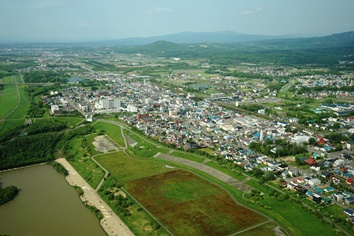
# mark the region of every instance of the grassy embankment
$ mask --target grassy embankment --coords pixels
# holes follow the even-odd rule
[[[16,107],[18,103],[18,95],[15,82],[15,79],[19,80],[21,76],[10,76],[8,77],[4,77],[4,83],[12,83],[10,84],[5,84],[3,89],[0,93],[0,120],[10,114],[5,121],[0,121],[0,135],[13,128],[19,125],[23,124],[27,112],[29,108],[29,100],[23,88],[23,84],[19,86],[20,102],[17,108]],[[10,113],[14,110],[14,111],[11,115]]]

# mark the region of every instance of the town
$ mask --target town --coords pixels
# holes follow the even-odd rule
[[[339,69],[334,70],[315,66],[268,66],[246,63],[225,67],[212,64],[201,59],[188,59],[173,57],[157,57],[139,53],[127,54],[114,52],[109,49],[99,49],[88,51],[77,49],[29,48],[2,48],[0,54],[7,58],[4,66],[22,65],[11,70],[20,75],[12,86],[26,86],[24,90],[36,103],[32,102],[24,123],[28,127],[44,119],[57,119],[67,117],[84,118],[85,123],[93,125],[100,121],[114,119],[135,132],[167,148],[202,157],[205,163],[216,162],[219,167],[245,176],[246,180],[255,179],[260,186],[269,186],[295,201],[304,201],[302,207],[309,205],[324,212],[319,215],[312,210],[313,215],[352,229],[354,222],[354,91],[354,77],[346,66],[352,66],[350,62],[338,62]],[[243,198],[254,207],[255,198],[261,198],[264,193],[261,187],[245,184]],[[335,213],[331,215],[324,209],[332,205],[338,206]],[[157,158],[161,152],[152,154],[148,153],[141,158]],[[2,85],[11,84],[5,74]],[[264,204],[264,210],[272,208]]]

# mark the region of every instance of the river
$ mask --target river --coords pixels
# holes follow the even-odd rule
[[[0,180],[3,184],[3,186],[14,185],[21,189],[15,199],[1,206],[0,207],[0,235],[7,234],[5,235],[46,236],[48,235],[55,236],[69,235],[102,236],[106,235],[99,224],[98,220],[92,212],[85,207],[79,198],[78,194],[66,181],[63,175],[57,173],[55,169],[49,165],[41,165],[0,173]]]

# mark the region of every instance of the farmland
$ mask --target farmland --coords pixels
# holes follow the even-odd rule
[[[129,182],[124,184],[127,190],[131,193],[156,217],[175,235],[228,235],[245,229],[266,221],[264,217],[244,207],[239,205],[224,191],[218,187],[192,173],[182,170],[177,170]]]

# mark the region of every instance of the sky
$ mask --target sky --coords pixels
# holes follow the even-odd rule
[[[200,32],[231,31],[248,34],[270,35],[321,36],[350,31],[354,31],[354,0],[0,0],[0,41],[5,42],[37,42],[66,42],[108,40],[132,37],[143,37],[156,36],[184,32]]]

